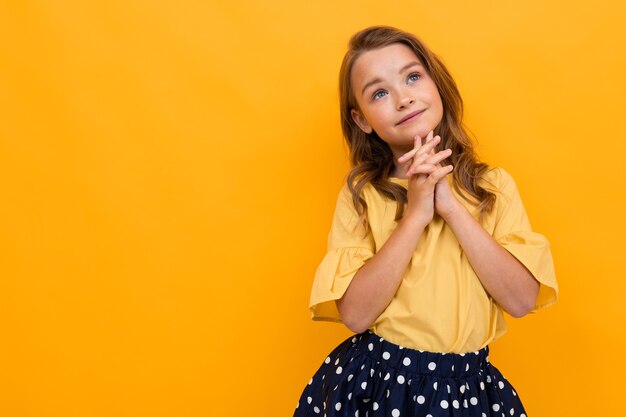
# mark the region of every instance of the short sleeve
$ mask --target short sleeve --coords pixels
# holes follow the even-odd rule
[[[557,301],[558,293],[558,287],[555,275],[553,260],[548,240],[542,235],[532,231],[529,220],[515,182],[509,173],[500,168],[500,175],[496,203],[496,222],[493,237],[500,244],[526,267],[540,284],[540,287],[536,303],[531,312],[535,312],[540,309],[552,305]]]
[[[327,252],[316,270],[310,298],[309,307],[313,320],[321,320],[341,322],[335,301],[342,297],[355,274],[366,261],[372,257],[375,251],[375,244],[371,231],[366,231],[352,203],[352,195],[345,183],[339,194],[328,238],[328,245]]]

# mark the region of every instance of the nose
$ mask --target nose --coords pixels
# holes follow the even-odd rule
[[[411,105],[415,102],[415,100],[413,96],[409,94],[404,94],[400,99],[398,103],[398,110],[403,109]]]

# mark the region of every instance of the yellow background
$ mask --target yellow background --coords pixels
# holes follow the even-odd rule
[[[621,2],[467,1],[138,1],[12,1],[0,2],[0,415],[9,417],[142,416],[290,416],[302,390],[325,356],[350,333],[340,325],[311,322],[307,306],[313,274],[323,255],[335,198],[347,166],[338,120],[337,74],[349,35],[371,24],[391,24],[418,34],[448,64],[466,102],[466,121],[479,140],[479,154],[487,163],[505,167],[516,179],[533,226],[551,240],[561,291],[558,305],[520,320],[509,319],[510,333],[492,345],[492,360],[519,390],[531,417],[613,415],[623,408],[625,293],[624,249],[626,198],[624,105],[626,64],[624,52],[626,9]]]

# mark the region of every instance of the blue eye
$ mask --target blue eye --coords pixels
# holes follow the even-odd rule
[[[378,90],[373,94],[372,99],[377,100],[383,97],[387,92],[383,90]]]
[[[415,82],[421,78],[421,75],[418,73],[411,73],[408,78],[409,82]]]

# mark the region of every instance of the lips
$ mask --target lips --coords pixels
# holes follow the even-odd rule
[[[416,111],[409,114],[399,121],[396,125],[399,125],[410,120],[411,120],[425,111],[426,110],[418,110],[420,111]]]

